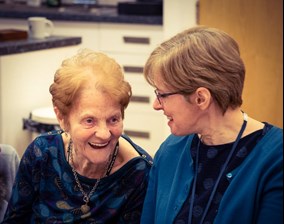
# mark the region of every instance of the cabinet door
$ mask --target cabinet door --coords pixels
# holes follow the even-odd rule
[[[133,53],[138,54],[148,54],[156,47],[158,43],[160,43],[163,37],[162,26],[139,25],[107,24],[100,24],[100,46],[102,51],[109,52]]]
[[[71,21],[73,22],[59,21],[54,21],[54,35],[71,36],[81,36],[82,38],[81,48],[89,48],[93,50],[99,50],[99,26],[97,23],[83,22],[77,22]]]
[[[165,139],[169,135],[170,131],[169,127],[165,128],[166,120],[162,113],[155,111],[150,113],[139,112],[128,114],[126,114],[124,122],[124,131],[135,143],[139,145],[152,155],[154,155],[158,149],[160,145]]]
[[[154,110],[152,107],[153,102],[156,96],[155,96],[153,87],[148,84],[145,79],[143,75],[143,68],[146,58],[144,55],[136,55],[120,54],[112,53],[107,55],[112,57],[121,65],[123,69],[125,74],[125,78],[130,84],[132,88],[132,96],[131,101],[129,106],[129,110],[134,111],[136,110],[141,111],[148,111],[150,112]]]

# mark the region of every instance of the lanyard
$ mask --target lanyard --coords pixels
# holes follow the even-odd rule
[[[214,186],[207,203],[201,219],[200,224],[202,224],[207,214],[212,201],[215,194],[220,181],[228,165],[237,146],[246,127],[247,123],[247,114],[243,112],[243,118],[244,120],[242,126],[236,139],[228,156],[221,170]],[[197,176],[199,155],[200,144],[200,140],[199,140],[197,148],[196,160],[195,167],[195,173],[192,191],[190,199],[190,206],[189,211],[188,224],[192,224],[193,207],[194,201],[194,197],[196,189]]]

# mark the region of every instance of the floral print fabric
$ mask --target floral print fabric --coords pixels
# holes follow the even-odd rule
[[[84,204],[83,196],[76,183],[70,166],[67,162],[64,153],[64,148],[61,136],[59,131],[55,131],[41,136],[37,138],[30,144],[22,158],[11,198],[6,215],[3,223],[94,223],[99,224],[114,223],[140,223],[140,217],[147,186],[148,182],[148,176],[152,161],[150,156],[142,149],[136,145],[127,137],[124,137],[134,146],[141,156],[131,160],[116,172],[107,177],[102,178],[96,190],[90,199],[89,205],[91,209],[87,214],[83,214],[79,208]],[[79,180],[85,192],[90,192],[97,180],[88,178],[78,175]]]

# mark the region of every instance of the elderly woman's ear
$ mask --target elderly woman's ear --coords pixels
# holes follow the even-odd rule
[[[66,121],[64,120],[63,116],[59,110],[56,106],[52,107],[54,108],[54,111],[56,115],[57,119],[61,129],[65,131],[67,131],[65,126],[66,126],[64,122]]]

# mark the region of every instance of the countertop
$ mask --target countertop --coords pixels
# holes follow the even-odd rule
[[[124,15],[118,14],[117,7],[111,6],[94,6],[90,7],[78,6],[72,6],[50,7],[43,5],[36,7],[27,6],[26,4],[20,3],[8,4],[0,3],[0,18],[15,19],[26,19],[33,16],[42,16],[47,18],[51,20],[70,21],[95,22],[118,23],[144,24],[147,25],[162,25],[163,21],[162,16],[142,15]]]
[[[72,37],[56,36],[52,36],[44,39],[29,39],[18,40],[4,41],[0,42],[0,56],[8,55],[12,54],[29,52],[33,51],[40,50],[55,48],[69,46],[77,45],[81,43],[81,37]]]

